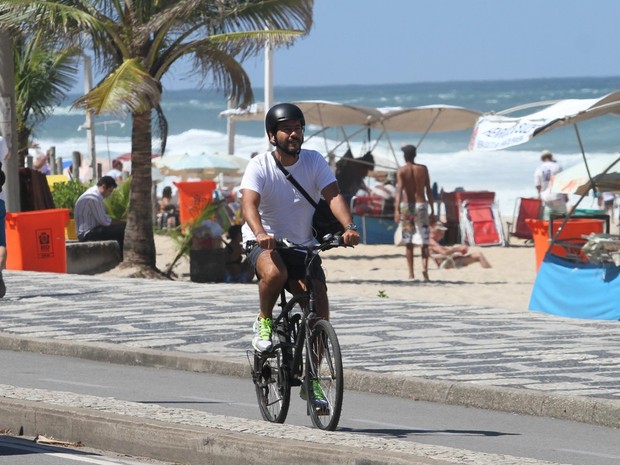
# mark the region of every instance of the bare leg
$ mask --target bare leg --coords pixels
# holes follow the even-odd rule
[[[406,257],[408,269],[409,277],[409,279],[414,279],[414,263],[413,265],[414,249],[413,244],[406,244]]]
[[[425,282],[431,281],[430,280],[428,274],[429,249],[428,245],[423,245],[421,249],[422,260],[423,276]]]
[[[491,268],[491,266],[490,264],[482,252],[478,252],[478,259],[480,263],[483,268]]]
[[[3,280],[2,274],[2,270],[4,270],[6,265],[6,247],[2,246],[0,246],[0,298],[4,297],[6,293],[6,286]]]
[[[490,264],[484,255],[480,252],[472,252],[470,254],[458,257],[455,257],[455,261],[457,262],[459,266],[466,266],[476,262],[479,262],[483,268],[491,268]]]
[[[329,305],[327,293],[325,284],[317,280],[314,280],[315,299],[317,314],[320,318],[329,319]]]
[[[259,281],[259,296],[260,306],[259,317],[271,319],[273,308],[288,277],[286,268],[279,255],[273,250],[263,251],[256,262],[257,274],[261,277]]]

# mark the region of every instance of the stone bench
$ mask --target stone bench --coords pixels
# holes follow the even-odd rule
[[[106,272],[116,267],[121,261],[121,256],[118,242],[111,240],[104,241],[82,242],[71,240],[67,240],[66,246],[67,274],[82,274],[91,275]]]

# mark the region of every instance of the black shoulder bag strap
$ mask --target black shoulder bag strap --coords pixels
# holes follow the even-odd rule
[[[284,167],[281,163],[276,157],[275,154],[272,153],[275,162],[278,167],[284,174],[287,180],[289,180],[307,200],[310,204],[314,206],[315,210],[317,209],[318,205],[312,198],[303,188],[291,174]]]

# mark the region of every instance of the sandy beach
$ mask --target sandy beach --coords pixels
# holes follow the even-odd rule
[[[420,248],[415,247],[414,267],[416,276],[414,280],[407,279],[405,248],[392,245],[360,245],[354,248],[338,248],[323,253],[323,262],[327,277],[330,295],[375,297],[382,295],[389,299],[395,299],[480,305],[491,305],[514,311],[527,311],[531,291],[536,276],[534,246],[525,246],[521,240],[517,240],[509,247],[471,247],[482,251],[493,267],[485,270],[478,263],[459,269],[440,269],[433,262],[429,266],[430,282],[422,282]],[[155,235],[158,269],[164,269],[171,262],[176,253],[177,247],[173,240],[165,236]],[[189,280],[189,258],[183,257],[174,269],[178,280]],[[112,270],[109,274],[119,275],[120,270]]]

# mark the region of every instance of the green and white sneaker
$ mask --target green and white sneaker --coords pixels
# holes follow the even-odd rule
[[[272,346],[271,338],[272,332],[272,320],[268,318],[262,318],[258,317],[253,326],[254,338],[253,336],[252,345],[255,350],[259,352],[263,352],[271,350]]]
[[[311,383],[312,385],[312,393],[311,402],[314,408],[318,410],[324,414],[329,414],[329,403],[326,398],[319,382],[317,379],[312,379]],[[307,400],[307,395],[305,382],[302,382],[300,392],[300,396],[302,400]]]

